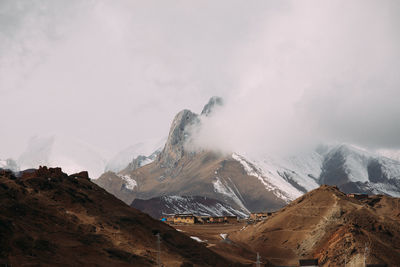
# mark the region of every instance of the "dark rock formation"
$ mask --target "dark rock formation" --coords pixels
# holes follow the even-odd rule
[[[217,96],[213,96],[209,101],[204,107],[201,113],[202,116],[208,116],[214,112],[215,108],[216,108],[219,106],[223,106],[223,100],[222,98]]]
[[[163,150],[160,154],[157,161],[162,168],[166,168],[171,169],[176,167],[180,159],[184,156],[185,152],[184,146],[186,141],[188,140],[190,134],[187,127],[193,126],[199,122],[198,115],[194,113],[189,110],[183,110],[176,115],[172,123],[167,141]]]

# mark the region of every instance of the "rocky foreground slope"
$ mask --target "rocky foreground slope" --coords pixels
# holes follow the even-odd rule
[[[155,233],[160,233],[161,239],[161,261],[166,266],[231,266],[233,264],[209,250],[203,245],[176,231],[169,226],[153,219],[149,216],[125,204],[90,181],[86,172],[68,176],[62,172],[60,168],[43,168],[22,172],[18,178],[12,173],[4,170],[0,172],[0,265],[15,266],[150,266],[156,265],[157,249]]]
[[[265,221],[247,227],[243,230],[229,236],[232,241],[250,251],[259,252],[263,258],[268,260],[277,265],[295,265],[301,258],[318,258],[321,266],[345,266],[345,261],[348,266],[364,266],[364,252],[368,263],[385,263],[391,266],[399,266],[400,260],[400,199],[381,195],[371,197],[365,200],[358,200],[350,198],[333,186],[322,186],[297,199]]]

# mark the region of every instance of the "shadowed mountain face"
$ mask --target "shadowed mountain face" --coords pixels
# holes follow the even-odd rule
[[[8,266],[25,266],[26,264],[40,266],[154,266],[156,262],[156,233],[160,233],[162,254],[161,261],[167,266],[181,266],[184,262],[188,266],[230,266],[231,264],[202,245],[168,226],[135,209],[128,206],[90,181],[86,172],[68,176],[62,172],[60,168],[49,168],[45,167],[21,173],[19,178],[10,172],[0,171],[0,264],[8,264]]]
[[[187,214],[189,213],[197,215],[212,216],[235,216],[243,218],[249,215],[242,211],[234,209],[234,208],[220,201],[211,198],[196,196],[162,196],[146,200],[136,199],[132,202],[131,206],[140,210],[150,215],[154,218],[159,219],[164,215],[173,214]]]
[[[397,266],[400,261],[400,212],[399,207],[400,199],[386,196],[373,196],[365,200],[357,200],[346,196],[335,187],[329,186],[322,186],[297,199],[265,221],[249,226],[244,230],[230,236],[231,240],[250,250],[259,252],[265,258],[278,265],[295,265],[300,258],[318,258],[321,266],[344,266],[346,259],[347,266],[364,266],[364,257],[365,247],[368,247],[367,263],[385,263],[389,266]]]

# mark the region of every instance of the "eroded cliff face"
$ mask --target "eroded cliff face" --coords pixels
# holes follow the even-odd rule
[[[200,115],[197,114],[189,110],[183,110],[176,115],[172,123],[167,141],[164,148],[160,154],[157,161],[160,167],[169,169],[174,168],[178,165],[179,160],[185,155],[196,154],[194,151],[189,151],[185,149],[186,143],[190,140],[191,134],[196,128],[196,127],[200,127],[201,121],[201,116],[209,116],[219,107],[223,105],[223,99],[219,97],[213,96],[204,107]]]
[[[167,141],[163,150],[160,154],[156,162],[163,168],[171,169],[177,166],[180,159],[187,153],[184,148],[186,142],[190,136],[189,127],[196,125],[200,122],[199,115],[188,110],[183,110],[176,115],[172,123]]]

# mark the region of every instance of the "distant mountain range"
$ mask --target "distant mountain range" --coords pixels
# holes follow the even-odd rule
[[[158,139],[148,140],[132,145],[118,153],[114,157],[110,159],[105,167],[105,171],[118,172],[126,168],[129,164],[133,164],[135,168],[140,167],[153,161],[155,158],[161,151],[167,139],[165,138]]]
[[[26,148],[20,156],[15,160],[14,159],[0,160],[0,168],[9,169],[15,171],[33,168],[38,168],[39,166],[62,167],[65,172],[71,174],[84,170],[88,171],[91,178],[96,179],[106,171],[118,172],[124,169],[130,164],[137,168],[153,161],[160,152],[165,142],[166,138],[147,140],[133,145],[121,151],[107,161],[97,149],[86,143],[78,140],[61,135],[53,135],[44,137],[35,136],[30,139]]]
[[[222,99],[214,96],[205,106],[200,115],[187,110],[180,111],[173,120],[167,140],[162,150],[156,150],[152,159],[146,161],[146,165],[135,163],[136,158],[124,169],[116,173],[112,172],[106,172],[95,182],[130,205],[134,199],[150,199],[166,195],[195,196],[202,196],[218,200],[244,212],[266,210],[274,210],[282,207],[294,199],[322,184],[336,185],[345,192],[360,192],[400,196],[400,162],[373,152],[367,151],[349,144],[321,145],[310,151],[289,157],[280,158],[273,155],[255,156],[240,153],[222,154],[214,151],[204,150],[193,151],[185,149],[187,144],[190,140],[192,127],[201,127],[201,119],[205,116],[212,116],[218,106],[223,105]]]
[[[39,137],[37,136],[30,139],[26,148],[22,154],[14,161],[17,169],[23,170],[33,168],[38,168],[39,166],[62,167],[67,173],[71,174],[85,170],[89,172],[90,177],[97,177],[104,172],[106,161],[97,150],[97,149],[84,142],[61,135],[51,135],[53,136]]]

